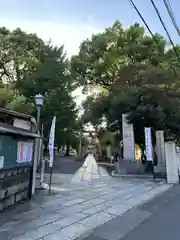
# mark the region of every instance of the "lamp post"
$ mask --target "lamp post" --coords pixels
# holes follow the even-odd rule
[[[36,187],[36,175],[37,167],[39,159],[40,140],[39,139],[35,139],[34,152],[32,168],[32,172],[31,177],[32,186],[30,196],[34,195]],[[35,102],[37,110],[37,122],[36,133],[39,134],[40,116],[41,107],[42,107],[44,102],[44,98],[41,94],[37,94],[36,96],[35,94]]]
[[[39,163],[41,168],[40,172],[41,170],[40,177],[41,175],[40,186],[43,181],[44,173],[44,169],[43,154],[42,155],[43,151],[43,139],[40,139],[40,142],[39,140],[37,145],[38,145],[37,149],[38,147],[37,158],[37,166]],[[40,94],[36,94],[35,96],[35,100],[37,111],[37,128],[36,130],[38,134],[40,131],[40,122],[41,108],[43,105],[44,101],[44,97]],[[41,135],[43,138],[43,125],[42,127]]]
[[[35,101],[37,109],[37,129],[36,130],[38,134],[39,132],[40,118],[40,114],[41,108],[43,105],[44,101],[44,97],[40,94],[36,94],[35,97]]]

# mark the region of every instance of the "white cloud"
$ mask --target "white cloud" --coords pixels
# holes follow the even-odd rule
[[[53,44],[56,45],[64,45],[66,50],[69,57],[78,52],[78,50],[80,43],[84,40],[88,38],[93,34],[101,31],[102,30],[88,22],[87,24],[85,23],[80,24],[76,23],[68,24],[63,24],[51,22],[37,21],[22,21],[16,20],[0,19],[0,26],[4,26],[7,27],[11,30],[20,27],[20,28],[28,33],[35,33],[41,38],[45,41],[47,41],[51,39]]]

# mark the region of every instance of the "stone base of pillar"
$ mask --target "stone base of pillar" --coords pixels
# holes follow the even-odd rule
[[[140,161],[125,160],[121,160],[119,163],[118,172],[120,174],[153,174],[153,166],[151,162],[150,162],[146,164],[144,164]]]
[[[178,170],[177,157],[176,152],[175,143],[171,142],[167,142],[166,144],[165,142],[165,146],[166,162],[167,179],[167,181],[168,183],[173,184],[179,183],[179,177]]]
[[[155,165],[154,170],[155,176],[159,178],[166,178],[167,176],[166,172],[166,168],[157,168]]]

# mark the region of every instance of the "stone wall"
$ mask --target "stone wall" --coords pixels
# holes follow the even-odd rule
[[[23,199],[28,197],[29,179],[29,166],[26,166],[22,167],[17,167],[12,169],[8,169],[4,170],[4,169],[0,171],[0,211],[7,207],[16,203]]]

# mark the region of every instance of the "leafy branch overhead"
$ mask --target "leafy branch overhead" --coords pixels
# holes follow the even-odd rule
[[[125,29],[118,20],[112,26],[82,42],[80,46],[79,53],[68,60],[63,46],[54,47],[51,42],[45,42],[35,34],[28,34],[19,29],[12,31],[2,27],[0,31],[0,107],[4,107],[30,114],[36,115],[36,111],[33,98],[36,93],[42,93],[45,97],[45,102],[42,111],[42,122],[44,123],[45,137],[48,137],[48,131],[53,115],[57,115],[57,128],[56,141],[59,146],[77,142],[77,132],[82,128],[84,123],[91,122],[98,128],[105,120],[109,129],[121,133],[121,117],[122,113],[129,113],[129,121],[134,124],[136,140],[138,142],[142,142],[142,132],[144,126],[150,126],[154,129],[164,129],[167,136],[179,138],[180,134],[180,64],[173,49],[171,49],[165,39],[159,34],[155,34],[156,42],[150,36],[145,33],[145,29],[137,23]],[[93,89],[97,90],[83,104],[84,110],[84,114],[80,120],[78,118],[78,110],[71,93],[80,85],[84,90]],[[180,55],[180,46],[176,45],[176,50]]]
[[[121,132],[121,117],[122,113],[129,113],[129,121],[134,124],[136,140],[138,142],[142,142],[143,130],[143,126],[150,126],[154,129],[164,129],[167,136],[172,135],[178,139],[180,135],[180,68],[178,59],[173,49],[171,49],[165,39],[159,34],[155,34],[156,41],[150,36],[146,34],[143,27],[136,23],[125,30],[119,21],[116,21],[113,26],[106,29],[101,33],[92,36],[92,38],[85,41],[81,44],[79,54],[72,57],[71,64],[72,73],[78,83],[84,86],[93,84],[96,88],[100,85],[108,90],[105,95],[101,90],[98,96],[93,94],[84,104],[85,111],[84,114],[84,119],[86,119],[95,125],[99,125],[105,118],[110,129]],[[180,46],[176,45],[176,50],[180,55]]]
[[[63,46],[55,47],[50,42],[46,43],[35,34],[28,34],[19,29],[11,31],[3,27],[4,28],[0,28],[0,79],[1,83],[0,88],[0,103],[1,107],[5,107],[22,112],[32,114],[36,117],[36,110],[34,104],[34,98],[35,94],[40,93],[44,95],[45,101],[42,111],[42,122],[44,123],[45,137],[48,138],[49,130],[53,115],[57,115],[57,120],[56,143],[60,146],[71,140],[68,133],[63,129],[75,129],[76,127],[77,112],[75,104],[71,94],[75,87],[74,82],[71,76],[69,62],[66,56]]]

